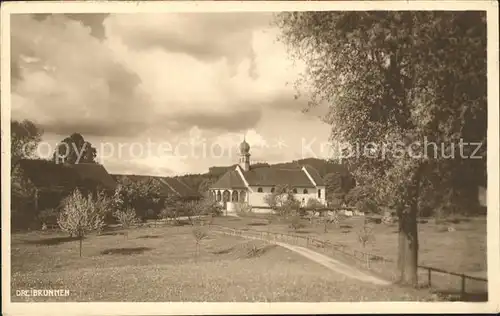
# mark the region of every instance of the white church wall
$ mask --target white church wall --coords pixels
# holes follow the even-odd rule
[[[295,198],[299,201],[305,206],[310,198],[315,199],[326,205],[325,194],[325,187],[311,188],[305,188],[300,188],[296,188],[298,192],[294,194]],[[264,186],[260,187],[254,186],[249,187],[251,190],[249,194],[249,204],[253,207],[264,207],[266,208],[270,206],[265,202],[265,196],[272,193],[271,191],[272,187],[271,186],[265,187]],[[321,190],[321,196],[322,197],[318,198],[318,190]],[[303,193],[304,189],[307,190],[307,193]],[[261,188],[263,192],[259,192],[259,188]]]
[[[265,196],[271,193],[271,188],[273,187],[260,187],[252,186],[250,187],[249,200],[249,204],[253,207],[269,207],[269,206],[265,201]],[[262,188],[262,192],[258,192],[258,188]]]

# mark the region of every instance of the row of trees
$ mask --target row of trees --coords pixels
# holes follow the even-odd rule
[[[486,184],[486,128],[487,124],[486,63],[486,13],[482,11],[350,11],[325,12],[286,12],[276,15],[276,22],[281,31],[281,39],[288,47],[293,58],[306,62],[306,71],[297,83],[299,93],[307,91],[311,107],[326,103],[330,109],[325,119],[331,126],[331,138],[341,143],[354,145],[377,144],[368,155],[359,155],[344,160],[359,186],[364,186],[370,199],[378,206],[395,210],[399,218],[398,265],[401,283],[417,285],[418,242],[417,217],[422,209],[457,208],[469,201],[477,201],[477,186]],[[412,146],[413,156],[393,150],[383,152],[382,144],[394,149],[395,144],[401,144],[404,149]],[[422,148],[423,140],[438,143],[440,147]],[[451,146],[462,142],[480,144],[473,146]]]
[[[100,192],[96,194],[83,194],[77,189],[63,201],[63,206],[61,210],[56,216],[58,226],[72,237],[77,238],[80,242],[80,256],[82,256],[82,241],[89,233],[94,232],[100,233],[106,224],[106,218],[114,217],[125,231],[125,237],[128,237],[128,228],[141,221],[137,214],[137,210],[128,202],[122,198],[122,191],[119,187],[114,195],[110,196]],[[180,213],[183,212],[182,216],[187,216],[191,225],[199,224],[201,216],[207,215],[211,218],[221,214],[220,206],[214,200],[206,199],[200,201],[184,203],[178,200],[171,199],[165,202],[165,208],[157,215],[159,218],[172,220],[173,223],[177,223]]]

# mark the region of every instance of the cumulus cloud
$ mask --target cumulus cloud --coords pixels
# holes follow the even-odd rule
[[[138,50],[145,50],[159,48],[174,53],[190,55],[205,62],[212,62],[224,58],[233,68],[244,59],[249,58],[254,66],[254,53],[252,43],[254,28],[269,25],[271,14],[261,13],[241,13],[187,13],[169,14],[167,19],[164,14],[143,14],[140,19],[131,18],[128,14],[115,15],[106,20],[108,35],[117,35],[128,47]],[[250,67],[250,75],[253,67]]]
[[[252,155],[261,158],[286,156],[285,151],[269,148],[270,138],[279,134],[293,138],[288,129],[317,132],[318,121],[291,113],[299,113],[306,103],[293,99],[294,91],[291,84],[303,69],[302,64],[293,64],[287,57],[285,48],[275,40],[279,32],[269,24],[271,15],[267,13],[188,13],[182,14],[100,14],[16,15],[11,16],[12,78],[12,118],[17,119],[29,119],[41,126],[52,139],[61,139],[76,131],[96,144],[105,139],[144,143],[147,139],[166,140],[173,142],[191,139],[194,131],[210,145],[218,141],[222,135],[239,143],[245,132],[252,147]],[[179,157],[159,154],[151,156],[131,157],[107,157],[106,165],[115,170],[125,168],[124,161],[133,169],[155,168],[156,172],[186,172],[190,170],[205,170],[212,165],[231,164],[238,160],[234,156],[195,158],[191,162]]]
[[[121,64],[115,62],[110,50],[97,39],[90,35],[90,30],[79,22],[60,15],[52,15],[41,21],[34,19],[28,15],[21,15],[12,17],[12,57],[20,70],[20,80],[17,80],[12,89],[12,117],[21,117],[35,121],[47,131],[63,135],[77,131],[93,134],[122,134],[128,131],[126,125],[145,124],[139,119],[140,108],[149,104],[148,96],[141,91],[140,78]],[[120,120],[112,120],[117,116]]]

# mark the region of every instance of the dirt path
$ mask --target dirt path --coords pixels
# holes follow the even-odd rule
[[[276,241],[271,243],[273,243],[280,246],[295,252],[311,260],[324,266],[334,272],[344,275],[344,276],[379,285],[390,285],[391,283],[385,280],[376,277],[360,270],[354,267],[352,267],[339,261],[327,256],[304,247],[293,245],[286,243]],[[241,237],[248,239],[261,240],[260,238],[250,237],[251,236],[238,235]]]
[[[390,285],[391,283],[361,271],[353,267],[347,265],[332,258],[314,251],[307,248],[280,242],[275,242],[275,244],[288,249],[297,253],[326,267],[331,270],[344,275],[348,277],[375,284],[380,285]]]

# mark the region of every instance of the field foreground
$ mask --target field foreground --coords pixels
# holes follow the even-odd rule
[[[265,215],[255,214],[250,214],[239,217],[225,217],[217,218],[217,224],[245,231],[282,233],[306,238],[314,238],[342,246],[349,251],[356,251],[382,257],[393,262],[372,261],[369,268],[387,280],[394,280],[398,278],[396,265],[398,238],[397,223],[388,225],[384,224],[367,224],[372,230],[368,243],[364,246],[359,241],[359,233],[364,225],[364,217],[355,217],[347,218],[338,225],[329,224],[325,233],[323,224],[310,223],[306,220],[301,221],[301,227],[295,230],[285,221]],[[486,218],[482,217],[448,219],[436,224],[433,219],[419,219],[419,265],[480,278],[487,278],[486,233]],[[460,277],[442,273],[432,272],[432,283],[433,291],[447,296],[449,300],[487,301],[487,282],[468,279],[465,285],[466,293],[461,293],[462,286]],[[428,270],[419,268],[419,282],[422,287],[428,286]],[[331,255],[332,250],[316,248],[312,248],[319,252],[326,251]],[[343,255],[337,252],[332,257],[340,259]],[[343,257],[350,262],[357,263],[349,258]],[[447,230],[451,227],[452,231]]]
[[[427,290],[404,289],[393,285],[382,286],[349,278],[342,274],[334,272],[287,249],[259,241],[252,241],[208,232],[208,237],[201,242],[198,256],[191,227],[178,227],[139,228],[129,231],[128,237],[119,231],[107,232],[99,236],[89,236],[83,243],[83,257],[79,258],[78,241],[68,239],[64,234],[35,232],[12,235],[12,247],[11,293],[13,302],[30,301],[70,301],[74,302],[93,301],[162,302],[174,301],[251,302],[298,302],[383,301],[436,300]],[[65,289],[70,291],[70,296],[54,297],[22,297],[16,295],[16,291],[25,289]]]

